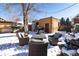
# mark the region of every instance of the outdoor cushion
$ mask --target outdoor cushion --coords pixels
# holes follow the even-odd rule
[[[54,35],[49,35],[48,38],[50,44],[53,45],[57,45],[57,44],[59,40],[58,39],[63,35],[59,33],[55,33]]]
[[[32,39],[46,39],[46,38],[45,34],[36,34],[38,35],[34,35],[33,34]]]
[[[59,33],[55,33],[54,36],[54,37],[58,39],[58,38],[62,36],[63,35]]]

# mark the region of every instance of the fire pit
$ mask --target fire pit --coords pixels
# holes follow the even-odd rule
[[[29,56],[47,56],[47,50],[48,42],[44,42],[43,40],[45,36],[42,37],[41,35],[37,35],[31,38],[33,39],[30,41],[29,42]],[[37,37],[39,38],[36,38]]]

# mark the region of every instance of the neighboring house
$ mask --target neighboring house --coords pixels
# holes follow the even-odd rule
[[[75,29],[79,31],[79,15],[77,15],[74,19],[73,17],[73,21],[74,29]]]
[[[3,20],[5,19],[0,18],[0,33],[11,32],[13,31],[12,26],[16,26],[16,23],[11,21]]]
[[[58,31],[59,24],[58,26],[59,22],[59,19],[52,17],[48,17],[46,18],[41,18],[43,19],[33,21],[33,24],[39,23],[39,26],[44,28],[44,32],[49,33]],[[33,28],[36,26],[32,25],[35,26]]]
[[[32,23],[28,23],[28,31],[32,31]],[[24,32],[24,26],[22,24],[22,27],[15,32]]]

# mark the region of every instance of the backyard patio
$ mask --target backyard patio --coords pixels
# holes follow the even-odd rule
[[[29,46],[28,45],[20,46],[19,47],[19,42],[17,36],[16,38],[16,33],[6,33],[4,34],[0,34],[0,56],[28,56],[29,52],[28,49],[29,51]],[[51,47],[50,43],[48,46],[47,55],[49,56],[53,55],[51,53],[52,53],[51,49],[52,47],[54,51],[56,48],[59,49],[58,45],[57,47],[56,45],[54,49],[52,45]],[[30,37],[35,33],[30,33],[29,37]],[[57,53],[53,54],[54,55],[57,55],[55,54]]]
[[[29,45],[19,46],[19,41],[18,38],[16,37],[16,33],[5,33],[5,34],[0,34],[0,56],[29,56]],[[78,49],[76,50],[75,49],[68,49],[66,47],[62,47],[62,49],[57,45],[54,46],[48,43],[48,47],[47,47],[47,56],[57,56],[61,54],[61,51],[63,53],[68,54],[64,56],[67,56],[68,55],[68,56],[74,56],[78,52]],[[66,42],[63,41],[65,39],[63,38],[64,36],[61,37],[59,40],[62,40],[62,43],[60,42],[56,44],[65,44]],[[48,35],[51,35],[55,33],[49,33],[49,34],[45,34],[46,37],[46,41],[48,41]],[[32,37],[32,35],[34,35],[36,33],[30,32],[30,34],[27,36]],[[65,35],[66,33],[64,32],[61,33]],[[71,37],[68,37],[69,39],[71,39]],[[77,34],[78,35],[78,34]],[[78,36],[77,37],[78,37]]]

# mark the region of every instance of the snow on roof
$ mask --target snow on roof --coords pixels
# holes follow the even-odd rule
[[[33,23],[28,23],[30,25]]]
[[[23,21],[18,21],[18,23],[23,23]]]

